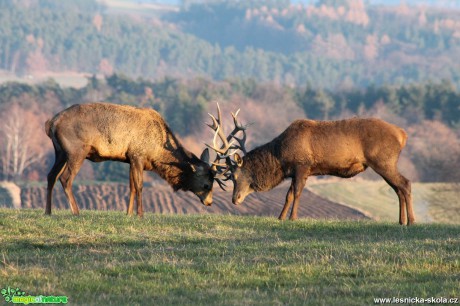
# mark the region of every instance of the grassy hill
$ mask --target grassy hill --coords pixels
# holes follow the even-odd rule
[[[344,204],[351,207],[356,208],[366,213],[374,219],[388,221],[394,221],[399,214],[399,204],[397,196],[390,186],[383,181],[363,181],[342,180],[334,182],[308,184],[308,188],[315,193],[332,201]],[[460,185],[457,183],[414,183],[412,186],[412,191],[415,214],[418,222],[439,222],[456,224],[460,224]]]
[[[410,227],[371,221],[319,221],[308,219],[292,222],[280,222],[274,218],[197,215],[146,215],[145,219],[129,218],[119,212],[84,211],[80,217],[72,217],[69,211],[59,211],[51,217],[44,216],[42,210],[22,210],[0,209],[0,272],[1,286],[18,288],[31,295],[67,295],[70,304],[115,304],[120,305],[163,304],[328,304],[364,305],[374,303],[374,297],[458,297],[460,293],[458,285],[460,272],[460,229],[459,225],[420,224]]]

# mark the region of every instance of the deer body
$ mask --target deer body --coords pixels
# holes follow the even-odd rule
[[[169,183],[176,190],[182,189],[194,192],[205,205],[212,205],[212,191],[213,175],[208,164],[209,155],[207,149],[202,153],[202,161],[184,148],[176,138],[160,115],[152,109],[145,109],[129,106],[104,103],[93,103],[72,106],[56,115],[45,123],[46,133],[52,140],[56,156],[55,163],[48,175],[48,181],[46,213],[51,214],[52,188],[59,177],[74,214],[78,214],[79,210],[72,192],[72,183],[85,158],[94,162],[110,160],[130,163],[130,197],[128,209],[128,214],[133,214],[134,199],[136,195],[138,215],[143,216],[142,199],[143,170],[153,170]]]
[[[240,204],[249,193],[270,190],[287,178],[292,178],[291,186],[286,196],[286,202],[278,219],[285,219],[291,203],[293,203],[290,219],[296,219],[299,199],[308,177],[313,175],[331,175],[347,178],[352,177],[370,167],[376,171],[395,191],[399,197],[400,209],[400,224],[406,223],[406,209],[408,217],[408,225],[415,221],[412,205],[410,181],[401,175],[396,167],[400,153],[406,142],[408,135],[400,128],[378,119],[355,119],[332,121],[296,120],[281,134],[272,141],[249,152],[242,158],[235,153],[237,167],[233,172],[234,190],[232,200],[234,204]]]

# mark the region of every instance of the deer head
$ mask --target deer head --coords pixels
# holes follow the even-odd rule
[[[208,206],[212,206],[212,186],[214,178],[214,172],[210,168],[210,161],[209,150],[207,147],[202,153],[199,159],[193,155],[192,161],[189,162],[189,165],[192,170],[190,174],[191,176],[189,180],[186,180],[189,182],[188,189],[196,195],[204,205]]]
[[[232,199],[232,203],[236,205],[240,204],[244,201],[245,197],[255,191],[253,187],[253,181],[252,183],[253,178],[249,170],[244,167],[244,162],[242,157],[238,153],[234,153],[234,163],[231,168],[232,175],[232,179],[234,186]]]

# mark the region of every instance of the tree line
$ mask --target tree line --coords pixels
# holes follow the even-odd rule
[[[241,116],[243,121],[251,124],[248,141],[249,147],[254,147],[270,140],[284,130],[293,119],[306,118],[321,120],[347,118],[355,116],[378,117],[403,127],[409,134],[408,148],[403,151],[403,167],[412,179],[424,181],[454,181],[460,179],[457,173],[452,172],[453,165],[460,165],[460,91],[449,81],[423,83],[400,86],[373,86],[363,89],[329,90],[314,88],[310,85],[293,88],[289,86],[258,82],[253,79],[238,79],[216,82],[201,78],[185,79],[166,78],[156,81],[141,79],[133,79],[121,74],[114,74],[101,79],[94,76],[88,78],[87,85],[81,88],[63,88],[52,79],[36,85],[13,82],[0,84],[0,112],[1,116],[0,143],[0,179],[17,181],[26,180],[43,180],[53,161],[52,145],[44,132],[44,122],[54,114],[73,104],[99,101],[153,108],[160,112],[177,135],[198,152],[203,148],[203,142],[211,142],[212,133],[204,124],[207,112],[213,112],[218,100],[225,112],[235,111],[238,106],[242,108]],[[125,181],[126,171],[122,163],[107,163],[89,164],[82,171],[82,179]]]
[[[165,76],[184,77],[200,76],[217,80],[233,78],[252,78],[257,81],[300,86],[308,83],[317,88],[348,88],[387,84],[399,85],[446,78],[458,87],[460,83],[460,68],[456,57],[460,47],[460,15],[456,12],[400,6],[395,9],[367,6],[361,0],[345,1],[320,1],[314,6],[295,5],[287,1],[208,1],[183,5],[181,11],[157,17],[145,17],[107,14],[104,6],[94,0],[76,1],[41,0],[37,1],[0,1],[0,69],[19,75],[38,74],[45,71],[76,71],[108,75],[118,71],[135,78],[161,79]]]

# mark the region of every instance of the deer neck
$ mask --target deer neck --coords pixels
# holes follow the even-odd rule
[[[188,190],[188,183],[189,179],[192,174],[192,170],[190,164],[192,161],[193,154],[187,150],[180,144],[178,140],[173,137],[173,139],[167,141],[162,153],[159,156],[158,160],[153,161],[152,168],[165,180],[172,186],[175,191],[180,190]]]
[[[255,191],[265,191],[270,190],[280,184],[284,179],[284,175],[282,167],[274,146],[269,143],[269,144],[263,146],[255,149],[247,154],[244,161],[251,174],[253,187]]]

